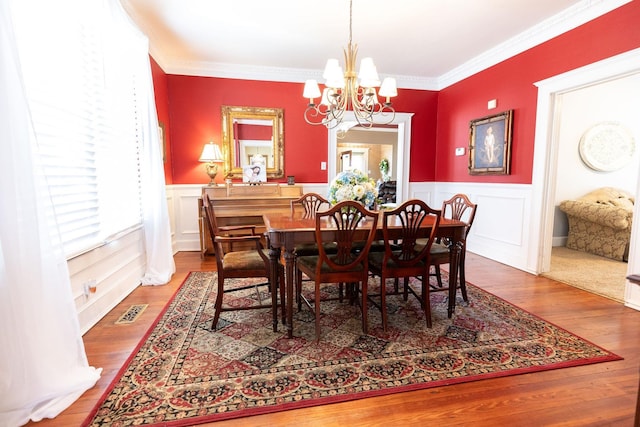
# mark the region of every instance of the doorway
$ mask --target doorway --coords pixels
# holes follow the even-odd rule
[[[384,117],[375,117],[375,124],[381,125],[386,124],[397,129],[397,142],[396,149],[397,167],[396,171],[397,183],[396,196],[399,203],[408,199],[410,160],[411,132],[411,122],[413,113],[402,113],[396,112],[393,121],[388,123],[388,116]],[[338,145],[340,129],[336,127],[328,130],[328,160],[327,164],[328,182],[332,181],[336,175],[339,168],[338,155]],[[344,123],[355,123],[356,119],[352,111],[346,111],[344,117]],[[375,132],[375,128],[373,128],[372,132]]]
[[[558,177],[561,115],[563,94],[601,83],[618,79],[640,73],[640,48],[537,83],[539,89],[538,98],[533,177],[532,182],[533,215],[532,236],[539,236],[538,240],[530,242],[528,263],[532,270],[539,274],[550,271],[556,199],[556,184]],[[634,236],[638,235],[636,223],[633,225],[629,261],[629,272],[640,267],[640,262],[635,259]],[[637,203],[633,213],[637,217],[638,210]],[[636,198],[640,195],[636,186]],[[636,129],[635,134],[640,134]]]

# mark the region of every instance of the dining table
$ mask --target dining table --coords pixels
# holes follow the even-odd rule
[[[263,217],[269,246],[269,254],[271,265],[270,272],[271,290],[276,293],[279,288],[284,294],[281,305],[282,319],[286,326],[288,339],[293,337],[293,311],[294,289],[295,247],[299,244],[315,242],[316,219],[307,217],[301,212],[290,214],[264,213]],[[457,284],[459,260],[465,233],[466,225],[463,221],[441,218],[437,232],[437,237],[447,238],[450,243],[450,265],[449,278],[455,278]],[[449,286],[448,299],[448,318],[452,316],[455,310],[456,286]],[[388,228],[390,238],[394,240],[402,238],[400,225],[395,225],[391,219]],[[425,238],[429,236],[434,222],[433,218],[427,217],[423,223],[421,229]],[[382,229],[383,211],[380,211],[376,235],[376,240],[383,240]],[[277,285],[280,278],[278,263],[283,259],[285,287]],[[278,325],[278,315],[276,307],[273,307],[273,327],[275,332]],[[332,229],[327,222],[327,227],[320,226],[323,232],[331,233]]]

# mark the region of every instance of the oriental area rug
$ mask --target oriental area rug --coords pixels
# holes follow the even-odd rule
[[[272,315],[269,309],[222,312],[217,331],[211,331],[216,284],[216,272],[193,272],[187,278],[117,376],[82,426],[184,426],[246,416],[498,377],[616,360],[620,357],[468,283],[469,303],[459,300],[453,318],[447,319],[447,292],[431,293],[433,328],[427,328],[423,311],[412,294],[406,303],[401,295],[388,296],[389,325],[386,333],[382,330],[379,309],[369,306],[369,335],[362,334],[359,307],[335,300],[322,301],[322,339],[316,344],[313,314],[305,308],[294,314],[294,338],[288,340],[284,326],[275,334],[272,329]],[[263,286],[225,294],[225,305],[243,306],[270,299],[267,287]],[[336,296],[337,286],[327,285],[324,298]],[[228,283],[238,287],[247,285],[247,281],[235,280]],[[378,279],[370,279],[370,290],[373,295]]]

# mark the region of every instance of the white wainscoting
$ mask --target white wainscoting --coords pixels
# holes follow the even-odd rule
[[[140,280],[144,273],[146,262],[144,248],[143,230],[139,228],[115,240],[72,259],[68,261],[71,285],[82,334],[86,332],[111,310],[140,284]],[[85,284],[90,281],[95,281],[96,287],[95,293],[85,293]]]
[[[146,261],[143,230],[139,228],[121,236],[114,240],[68,261],[68,266],[72,291],[78,315],[81,333],[84,334],[138,286],[145,271]],[[174,188],[167,186],[166,193],[171,225],[173,248],[175,248],[176,225],[183,221],[176,214]],[[95,281],[96,287],[95,293],[85,293],[85,284]],[[196,204],[193,210],[198,210]]]
[[[202,185],[171,185],[169,187],[173,197],[173,212],[169,212],[173,217],[173,229],[172,241],[174,252],[183,251],[200,251],[198,199],[202,196]]]
[[[531,238],[529,234],[529,220],[531,209],[531,200],[532,194],[530,185],[503,184],[448,183],[410,183],[409,191],[410,197],[418,198],[427,202],[430,206],[439,207],[443,201],[458,193],[464,193],[478,206],[473,226],[470,232],[467,243],[467,249],[471,252],[527,272],[536,273],[527,265],[528,249]]]

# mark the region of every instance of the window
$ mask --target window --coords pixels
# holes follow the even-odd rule
[[[142,220],[141,203],[140,168],[142,102],[137,97],[136,88],[140,61],[130,56],[127,44],[119,42],[121,27],[110,21],[112,15],[105,8],[103,0],[68,0],[52,2],[48,0],[15,2],[14,18],[18,49],[42,167],[47,178],[66,255],[70,257],[100,245],[116,234],[140,225]]]

